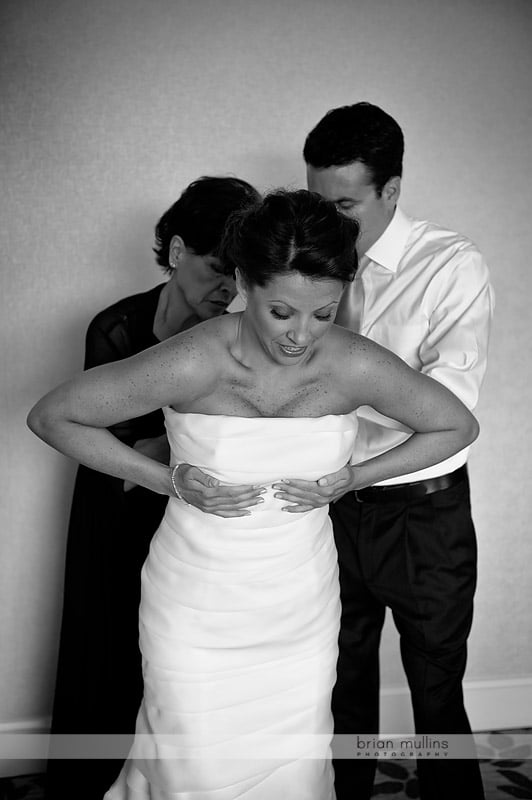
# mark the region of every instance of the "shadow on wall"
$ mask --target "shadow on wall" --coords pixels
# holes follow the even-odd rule
[[[238,177],[243,176],[253,184],[255,175],[268,176],[268,182],[256,186],[258,190],[265,193],[278,188],[297,189],[306,188],[306,180],[304,163],[301,152],[301,148],[280,152],[257,147],[257,149],[243,155],[242,162],[243,166]]]

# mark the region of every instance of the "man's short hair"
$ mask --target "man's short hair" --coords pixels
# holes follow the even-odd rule
[[[404,149],[404,138],[401,128],[394,119],[380,108],[368,102],[360,102],[353,105],[340,107],[330,110],[320,121],[307,136],[303,152],[305,162],[312,167],[319,169],[334,166],[342,166],[356,162],[361,162],[367,167],[371,174],[374,186],[379,194],[389,179],[396,176],[402,177],[402,164]]]

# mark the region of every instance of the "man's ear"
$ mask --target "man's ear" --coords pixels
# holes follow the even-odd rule
[[[241,273],[238,267],[235,270],[235,280],[237,291],[240,297],[247,303],[247,293],[248,295],[247,286],[245,280]]]
[[[183,239],[178,235],[174,235],[170,241],[169,250],[169,266],[174,269],[178,268],[179,264],[186,252],[186,247]]]
[[[393,176],[387,181],[382,190],[381,195],[389,206],[395,208],[399,199],[401,187],[401,178],[398,176]]]

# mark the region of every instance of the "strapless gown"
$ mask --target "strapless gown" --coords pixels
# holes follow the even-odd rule
[[[144,697],[137,719],[135,743],[118,779],[105,796],[105,800],[332,800],[334,796],[330,743],[332,735],[331,694],[335,679],[340,608],[336,553],[327,506],[297,515],[281,511],[284,502],[274,498],[271,484],[288,477],[314,480],[348,463],[356,434],[355,414],[297,418],[249,418],[164,411],[173,463],[192,463],[226,483],[253,483],[268,487],[263,503],[253,508],[249,516],[226,519],[202,512],[172,497],[143,567],[140,615],[140,643],[143,659]]]

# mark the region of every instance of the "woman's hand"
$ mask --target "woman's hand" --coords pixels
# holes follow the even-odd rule
[[[261,495],[267,490],[263,487],[252,485],[225,485],[212,476],[195,467],[188,464],[180,464],[174,474],[174,480],[179,493],[186,502],[204,512],[225,518],[245,516],[251,513],[249,508],[263,502]]]

